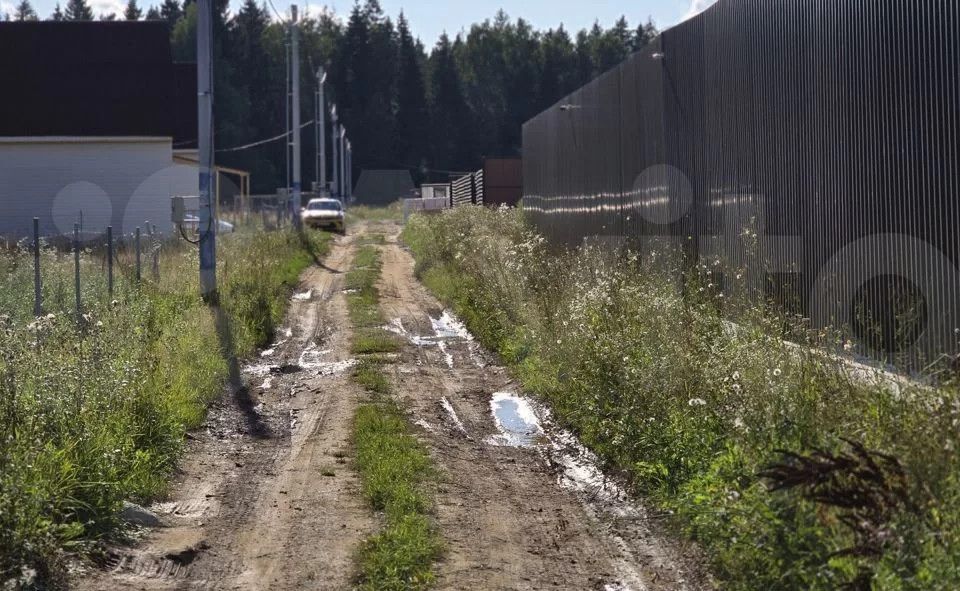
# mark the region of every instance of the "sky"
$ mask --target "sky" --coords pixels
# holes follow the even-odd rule
[[[385,13],[394,18],[403,10],[409,20],[414,34],[430,49],[444,30],[452,36],[474,23],[493,18],[500,7],[513,19],[522,17],[538,29],[554,28],[562,23],[567,30],[573,32],[590,27],[597,19],[604,28],[608,28],[623,14],[633,28],[651,16],[661,30],[688,18],[712,4],[714,0],[496,0],[380,0]],[[96,15],[111,13],[121,14],[127,0],[88,0]],[[345,19],[353,5],[353,0],[328,0],[328,4],[334,13]],[[45,18],[52,13],[57,0],[30,0],[38,13]],[[315,14],[323,9],[324,2],[299,2],[301,12],[305,8]],[[0,0],[0,13],[13,13],[17,0]],[[287,15],[291,2],[287,0],[272,0],[278,10]],[[152,4],[158,4],[163,0],[137,0],[144,10]],[[232,12],[237,10],[243,0],[231,0]],[[66,0],[61,0],[61,7]]]

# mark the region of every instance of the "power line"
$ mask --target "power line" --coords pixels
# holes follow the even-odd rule
[[[268,0],[269,5],[277,16],[280,21],[284,23],[287,23],[286,19],[282,16],[276,8],[273,2],[273,0]]]
[[[289,131],[280,134],[276,136],[244,145],[216,150],[218,152],[232,152],[239,151],[276,141],[289,136],[293,133]],[[312,119],[300,125],[301,130],[302,129],[314,123],[315,119]]]

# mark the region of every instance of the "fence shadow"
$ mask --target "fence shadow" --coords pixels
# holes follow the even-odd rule
[[[233,401],[244,416],[249,433],[256,438],[261,439],[270,438],[272,434],[269,427],[255,410],[256,402],[251,398],[249,389],[242,378],[238,359],[237,359],[229,315],[224,310],[218,303],[212,301],[209,306],[214,319],[216,331],[222,353],[228,365],[228,379]]]

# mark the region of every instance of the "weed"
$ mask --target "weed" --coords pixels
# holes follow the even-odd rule
[[[354,334],[351,346],[351,353],[359,355],[363,354],[386,353],[394,353],[400,350],[400,341],[394,334],[382,329],[377,328],[375,329],[363,329],[357,330]]]
[[[32,311],[32,255],[26,251],[0,253],[0,397],[0,586],[26,584],[22,578],[29,572],[36,586],[53,586],[62,573],[62,549],[77,551],[116,533],[119,525],[116,514],[123,499],[146,502],[163,492],[187,431],[202,422],[207,403],[221,391],[228,374],[228,361],[268,342],[302,269],[326,251],[329,236],[316,233],[242,231],[219,240],[219,314],[204,304],[198,294],[197,251],[175,241],[161,245],[160,280],[134,283],[130,250],[119,249],[116,288],[110,299],[99,254],[90,250],[80,255],[85,319],[77,324],[72,308],[73,259],[46,247],[42,253],[44,314],[34,319]]]
[[[423,483],[434,477],[429,456],[408,430],[405,418],[393,402],[362,405],[357,411],[354,427],[358,466],[364,494],[375,510],[383,512],[385,520],[383,530],[365,542],[360,553],[361,580],[360,588],[372,590],[397,590],[424,589],[433,581],[432,564],[440,555],[441,548],[428,516],[430,502],[423,490]]]
[[[392,390],[388,380],[377,363],[372,362],[367,359],[363,359],[354,369],[353,376],[354,380],[368,391],[379,394],[389,394]]]
[[[402,219],[402,202],[398,200],[386,206],[372,206],[356,205],[352,206],[348,209],[346,214],[348,223],[359,221],[393,221],[400,222]]]
[[[612,252],[587,246],[571,252],[548,244],[525,224],[521,212],[459,207],[436,216],[411,216],[401,238],[414,252],[418,277],[461,316],[478,339],[509,362],[527,390],[551,406],[556,416],[606,463],[628,475],[635,491],[675,514],[677,525],[705,548],[725,589],[835,589],[845,587],[884,589],[960,589],[960,399],[955,386],[929,387],[906,385],[894,393],[882,379],[857,377],[841,360],[821,353],[837,346],[832,334],[811,334],[802,325],[758,307],[737,308],[735,328],[719,312],[725,304],[716,286],[724,280],[721,265],[703,265],[681,286],[670,251]],[[795,486],[766,487],[760,473]],[[786,463],[776,450],[793,450]],[[782,335],[791,333],[800,345],[788,343]],[[735,281],[736,273],[726,273],[727,284]],[[803,480],[814,471],[821,480]]]

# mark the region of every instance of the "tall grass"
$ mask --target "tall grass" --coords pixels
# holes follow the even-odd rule
[[[704,283],[691,280],[683,297],[674,273],[658,273],[632,255],[585,248],[572,252],[554,252],[523,221],[520,212],[461,207],[438,216],[413,216],[401,236],[416,255],[418,276],[461,315],[478,338],[509,362],[527,389],[541,397],[611,469],[622,472],[635,489],[676,517],[670,521],[705,547],[717,577],[728,589],[960,589],[960,431],[960,400],[955,382],[935,387],[906,386],[895,392],[883,378],[853,373],[843,360],[821,354],[827,335],[801,333],[801,327],[789,326],[789,334],[802,337],[798,346],[782,338],[787,321],[761,308],[741,310],[736,327],[725,321],[709,288],[710,268],[700,268]]]
[[[148,266],[142,284],[135,284],[129,252],[121,255],[114,298],[108,297],[103,261],[91,251],[81,255],[84,316],[78,320],[73,307],[73,257],[46,248],[42,254],[44,315],[33,318],[32,257],[16,249],[0,254],[0,446],[0,586],[51,586],[61,578],[64,550],[83,550],[118,531],[117,510],[123,500],[145,501],[162,494],[182,446],[185,430],[201,424],[207,403],[220,392],[227,376],[229,357],[246,354],[269,339],[301,270],[327,249],[328,235],[247,231],[219,239],[220,323],[198,294],[196,249],[169,242],[160,250],[160,281],[153,281]]]

